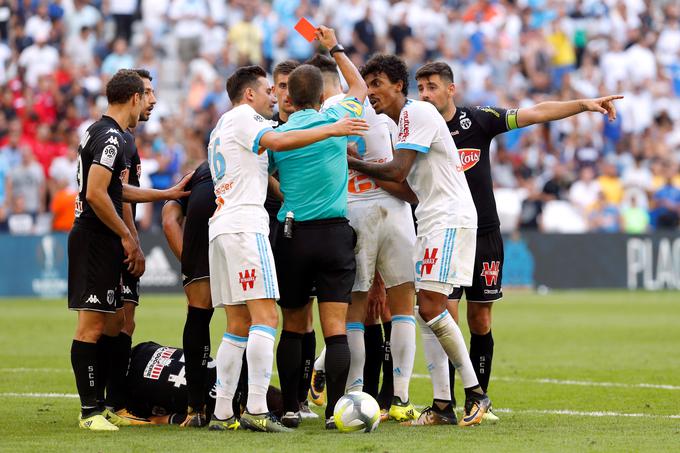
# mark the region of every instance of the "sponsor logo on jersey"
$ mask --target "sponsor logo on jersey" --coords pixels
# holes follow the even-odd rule
[[[110,168],[113,168],[118,151],[117,147],[113,145],[107,145],[103,150],[101,155],[100,162],[101,164],[106,166]]]
[[[467,113],[464,111],[462,111],[460,116],[459,117],[460,124],[462,128],[466,130],[470,128],[472,124],[471,119],[467,117]]]
[[[401,116],[399,126],[400,131],[398,137],[398,142],[404,142],[409,135],[410,131],[410,123],[409,119],[408,110],[403,110]]]
[[[94,304],[101,304],[101,303],[96,295],[91,294],[85,302],[85,303]]]
[[[480,275],[484,277],[486,286],[493,286],[497,284],[500,268],[500,261],[494,261],[490,262],[482,262],[483,270]]]
[[[256,278],[256,269],[251,269],[250,271],[246,269],[244,272],[239,272],[239,282],[242,286],[244,292],[248,289],[253,289]]]
[[[143,375],[144,378],[155,380],[159,379],[164,368],[172,363],[172,356],[177,350],[176,348],[162,347],[155,351],[146,366]]]
[[[119,145],[119,143],[117,137],[111,136],[109,136],[107,140],[106,139],[105,144],[112,144],[116,146],[117,148]]]
[[[478,110],[491,114],[497,117],[498,118],[500,118],[500,113],[494,109],[488,106],[484,107],[478,107]]]
[[[459,135],[460,131],[459,133],[459,130],[455,130],[451,132],[451,136],[453,136],[451,137]]]
[[[433,266],[435,265],[438,260],[437,256],[438,252],[438,248],[434,248],[432,249],[426,248],[423,259],[416,263],[416,272],[420,277],[431,274]]]
[[[253,118],[254,118],[255,121],[259,122],[263,122],[266,120],[263,117],[258,114],[255,114]]]
[[[115,294],[113,290],[108,290],[107,293],[107,302],[109,305],[113,305],[115,301]]]
[[[481,151],[479,149],[467,148],[458,149],[461,165],[461,170],[466,171],[475,166],[479,162],[480,158]]]

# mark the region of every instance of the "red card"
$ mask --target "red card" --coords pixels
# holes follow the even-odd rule
[[[315,38],[316,29],[306,18],[302,17],[294,27],[294,29],[304,37],[307,41],[312,42]]]

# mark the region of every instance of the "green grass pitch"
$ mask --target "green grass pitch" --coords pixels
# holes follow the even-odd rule
[[[474,428],[442,427],[408,428],[389,422],[370,434],[345,434],[324,431],[321,420],[306,422],[293,434],[276,435],[245,432],[220,433],[164,427],[123,428],[118,433],[102,434],[83,431],[77,428],[78,399],[71,397],[76,391],[68,353],[77,315],[67,310],[65,300],[2,300],[0,308],[0,452],[75,451],[128,452],[213,451],[338,452],[354,451],[375,452],[486,451],[671,451],[680,449],[680,294],[676,292],[655,293],[594,291],[590,292],[556,292],[544,296],[512,291],[494,308],[494,335],[496,345],[490,394],[501,420],[497,425],[483,425]],[[182,296],[142,296],[134,342],[152,340],[169,345],[180,345],[185,308]],[[415,377],[411,383],[411,400],[418,406],[430,404],[432,394],[420,348],[416,358]],[[213,356],[224,326],[224,315],[216,311],[212,325]]]

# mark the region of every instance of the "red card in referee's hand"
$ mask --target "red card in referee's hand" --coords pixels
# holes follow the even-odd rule
[[[307,41],[312,42],[315,38],[316,29],[306,18],[302,17],[294,27],[294,29],[304,37]]]

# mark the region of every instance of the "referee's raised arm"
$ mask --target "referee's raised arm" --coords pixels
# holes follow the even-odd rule
[[[346,54],[343,46],[338,43],[334,30],[325,26],[321,26],[317,29],[316,36],[322,45],[327,48],[337,64],[348,85],[347,97],[354,97],[363,103],[367,95],[367,86],[359,71]]]

